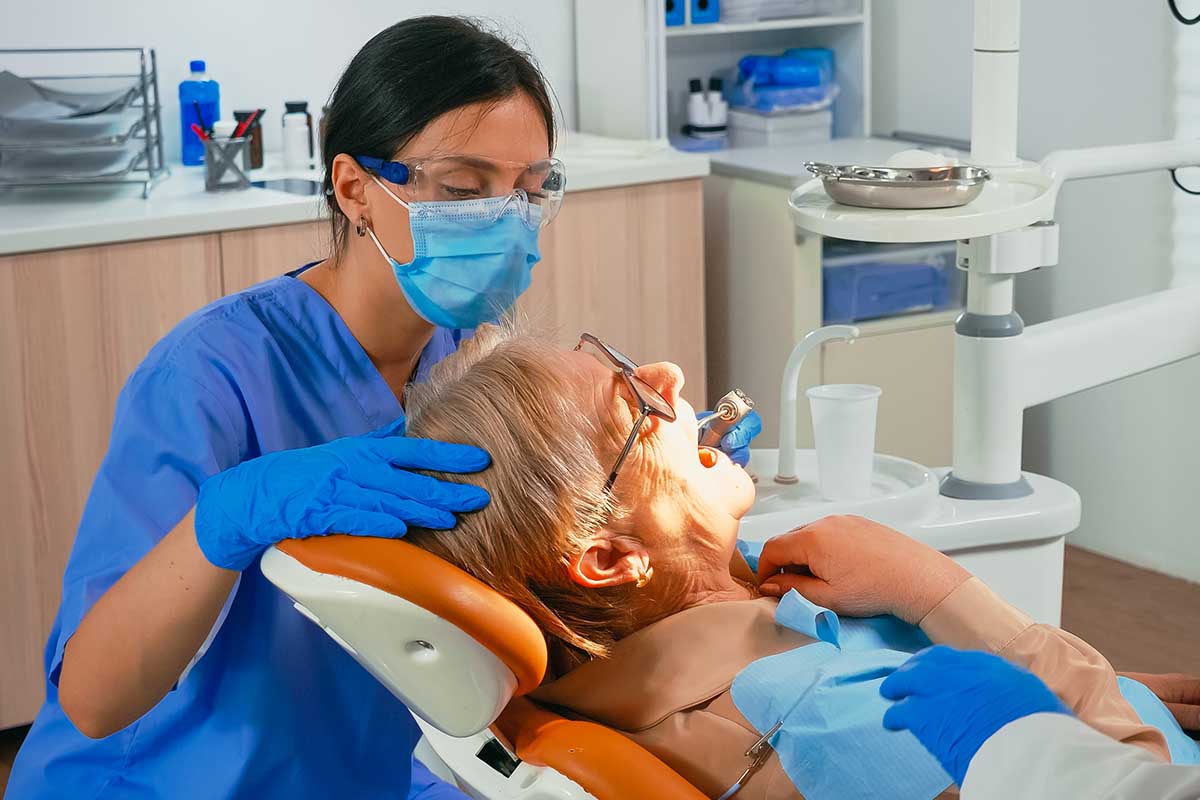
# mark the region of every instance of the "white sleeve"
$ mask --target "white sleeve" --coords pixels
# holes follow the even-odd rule
[[[1167,764],[1159,761],[1143,749],[1115,741],[1094,730],[1075,718],[1064,714],[1036,714],[1008,724],[986,742],[971,761],[961,789],[961,800],[996,800],[1019,797],[1028,800],[1049,800],[1053,798],[1086,798],[1090,800],[1200,800],[1200,767]]]

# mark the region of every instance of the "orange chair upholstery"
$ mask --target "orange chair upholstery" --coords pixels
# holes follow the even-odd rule
[[[600,800],[635,800],[639,798],[673,798],[699,800],[705,796],[660,760],[625,736],[596,723],[565,719],[521,696],[540,685],[548,662],[545,639],[535,624],[521,609],[482,582],[437,557],[401,540],[336,535],[281,542],[276,548],[315,572],[355,581],[399,597],[425,609],[457,627],[497,657],[516,677],[512,698],[493,727],[523,762],[556,770]]]

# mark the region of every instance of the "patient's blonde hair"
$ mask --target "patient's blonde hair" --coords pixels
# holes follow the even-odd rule
[[[553,366],[557,348],[544,338],[523,332],[511,324],[482,326],[460,349],[433,368],[427,382],[407,387],[408,435],[479,446],[491,453],[492,466],[474,475],[436,474],[443,480],[474,483],[489,491],[492,502],[481,511],[460,515],[458,525],[452,530],[410,529],[408,540],[467,571],[519,605],[551,639],[590,656],[604,656],[615,641],[636,628],[631,587],[623,586],[599,590],[580,587],[571,580],[566,566],[588,536],[596,532],[617,510],[602,489],[615,452],[596,453],[603,432],[572,402],[575,396]]]

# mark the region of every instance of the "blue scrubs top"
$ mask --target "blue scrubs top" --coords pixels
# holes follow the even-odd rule
[[[293,609],[289,600],[263,577],[256,563],[244,572],[210,647],[174,689],[142,719],[103,740],[88,740],[66,718],[57,700],[57,681],[65,644],[95,601],[169,532],[195,503],[201,481],[216,473],[264,453],[313,445],[379,428],[403,414],[397,399],[333,307],[293,273],[220,300],[190,316],[162,339],[128,380],[118,399],[110,444],[89,496],[64,578],[63,597],[45,652],[47,698],[12,769],[7,795],[16,800],[39,798],[322,798],[341,797],[406,798],[410,782],[411,752],[420,734],[410,712],[329,637]],[[417,378],[457,347],[465,332],[438,328],[419,361]],[[414,789],[423,797],[450,796],[431,789],[426,776],[417,774]]]

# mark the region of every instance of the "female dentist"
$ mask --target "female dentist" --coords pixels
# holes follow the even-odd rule
[[[490,459],[473,447],[403,438],[402,389],[454,349],[467,330],[504,312],[527,287],[538,256],[538,229],[553,218],[564,189],[561,164],[551,158],[555,136],[553,109],[545,81],[529,57],[469,21],[430,17],[403,21],[373,37],[351,61],[333,94],[323,155],[335,246],[327,259],[216,302],[187,318],[155,346],[129,379],[118,400],[110,444],[91,491],[64,578],[62,600],[45,653],[47,698],[14,765],[8,789],[11,798],[403,798],[409,794],[411,753],[419,734],[410,713],[320,629],[307,622],[254,568],[262,550],[281,539],[331,533],[401,537],[409,524],[444,528],[489,502],[483,490],[436,481],[409,470],[479,471]],[[457,791],[431,788],[427,798]]]

